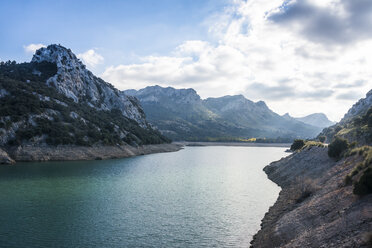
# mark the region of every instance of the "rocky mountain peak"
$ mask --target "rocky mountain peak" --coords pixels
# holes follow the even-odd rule
[[[257,106],[261,108],[269,109],[268,108],[268,107],[264,101],[259,101],[255,103],[256,105]]]
[[[252,101],[244,97],[244,95],[239,94],[241,95],[229,95],[221,97],[215,98],[209,98],[205,100],[206,103],[215,107],[220,111],[225,112],[234,110],[234,111],[238,110],[243,111],[254,111],[252,112],[261,111],[270,111],[267,107],[265,103],[262,101],[255,103]]]
[[[328,127],[334,124],[336,124],[335,123],[329,120],[327,116],[323,113],[313,113],[315,114],[311,114],[304,117],[296,118],[297,120],[310,125],[323,128]]]
[[[45,61],[53,63],[56,63],[58,67],[61,67],[67,64],[78,64],[84,67],[84,66],[81,62],[70,49],[68,49],[60,45],[53,44],[46,47],[44,47],[37,50],[35,54],[34,54],[31,62],[40,62]]]
[[[352,106],[342,119],[340,122],[344,122],[354,117],[354,116],[361,115],[368,111],[368,110],[372,105],[372,88],[366,95],[366,97],[361,99],[356,103]]]
[[[45,48],[38,49],[32,59],[32,62],[41,62],[45,61],[56,64],[57,68],[57,73],[52,77],[48,79],[46,83],[51,86],[54,86],[60,92],[77,102],[82,103],[86,103],[92,107],[101,110],[106,110],[119,109],[124,116],[134,120],[142,126],[146,126],[145,115],[137,99],[117,90],[114,86],[93,75],[71,50],[59,45],[52,44]]]
[[[190,89],[176,89],[172,87],[162,87],[158,85],[153,86],[149,86],[143,89],[139,90],[129,90],[125,91],[126,94],[140,98],[142,102],[159,102],[162,98],[162,100],[167,99],[180,104],[190,104],[197,103],[201,102],[201,98],[194,89],[188,88]]]

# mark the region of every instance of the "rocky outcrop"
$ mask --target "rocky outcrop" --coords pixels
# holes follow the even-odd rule
[[[80,103],[84,102],[100,110],[120,109],[124,116],[136,121],[138,123],[143,127],[147,126],[144,113],[138,101],[135,97],[129,96],[115,88],[110,84],[93,75],[93,73],[86,69],[85,65],[79,60],[71,50],[59,45],[49,45],[48,47],[37,50],[31,61],[39,63],[44,61],[57,64],[57,72],[54,76],[47,80],[47,84],[51,85],[57,88],[57,90],[75,101]]]
[[[7,153],[1,149],[0,150],[0,164],[13,164],[16,162],[7,154],[9,153]]]
[[[117,146],[94,146],[90,147],[84,146],[59,146],[55,147],[49,146],[28,146],[10,147],[6,148],[7,152],[15,160],[9,159],[14,162],[26,161],[61,161],[84,160],[96,160],[120,158],[156,153],[179,151],[183,146],[176,144],[158,144],[156,145],[145,145],[136,147],[127,145]],[[0,149],[0,158],[2,158],[2,154]]]
[[[368,110],[372,105],[372,90],[370,90],[366,95],[366,97],[361,99],[356,103],[352,106],[342,119],[339,123],[343,123],[358,115],[362,115],[368,111]]]
[[[253,238],[251,247],[368,247],[372,226],[372,194],[361,197],[352,194],[353,186],[345,185],[345,178],[362,158],[357,156],[350,157],[337,162],[327,157],[327,148],[311,147],[303,151],[291,155],[271,164],[264,169],[270,179],[283,188],[276,202],[262,220],[261,229]]]
[[[334,125],[324,129],[322,131],[318,136],[325,136],[328,142],[330,142],[336,137],[347,139],[350,143],[355,142],[359,144],[360,146],[365,145],[372,145],[372,114],[372,89],[367,93],[366,98],[360,99],[357,103],[352,106],[342,120],[338,123]]]

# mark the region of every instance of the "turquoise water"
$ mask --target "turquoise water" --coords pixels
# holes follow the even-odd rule
[[[100,161],[30,163],[20,163],[14,166],[0,166],[0,247],[232,247],[247,247],[252,237],[259,228],[260,222],[268,208],[275,202],[280,188],[268,180],[262,169],[265,165],[284,156],[284,148],[258,147],[188,147],[180,152],[156,154],[123,159]]]

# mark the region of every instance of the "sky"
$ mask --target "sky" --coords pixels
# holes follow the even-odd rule
[[[202,98],[241,94],[253,101],[264,100],[273,111],[298,117],[313,113],[324,112],[332,121],[338,121],[357,100],[363,97],[372,87],[372,0],[186,0],[163,0],[81,1],[1,0],[0,5],[0,60],[30,61],[35,49],[54,43],[70,48],[87,66],[93,73],[121,89],[138,89],[151,85],[171,86],[177,88],[194,88]]]

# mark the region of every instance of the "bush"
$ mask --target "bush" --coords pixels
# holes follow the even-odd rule
[[[347,175],[345,178],[345,183],[346,187],[347,185],[351,185],[352,183],[352,175]]]
[[[353,193],[359,195],[364,195],[372,193],[372,168],[367,168],[364,172],[362,176],[360,177],[359,181],[355,182],[354,186]]]
[[[324,143],[326,139],[326,136],[319,136],[318,138],[320,142]]]
[[[294,140],[294,141],[290,148],[293,152],[294,151],[301,149],[305,144],[305,141],[301,139],[298,139]]]
[[[341,139],[343,138],[336,137],[336,138],[328,147],[328,155],[331,157],[336,158],[340,158],[343,153],[344,152],[348,149],[349,145],[348,141],[345,139]]]

